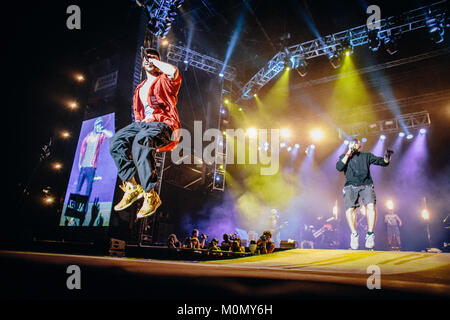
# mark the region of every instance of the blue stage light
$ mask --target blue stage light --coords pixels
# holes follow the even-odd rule
[[[367,138],[363,137],[365,138],[362,138],[362,142],[364,143],[367,142]]]

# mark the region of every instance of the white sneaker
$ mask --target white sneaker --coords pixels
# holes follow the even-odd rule
[[[368,249],[373,249],[375,244],[375,237],[373,232],[371,235],[366,234],[365,240],[366,239],[365,247]]]
[[[351,249],[356,250],[359,248],[359,237],[357,233],[351,233],[351,238],[350,245]]]

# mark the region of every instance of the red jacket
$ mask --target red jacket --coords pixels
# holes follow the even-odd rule
[[[98,134],[100,135],[97,141],[96,149],[93,161],[93,167],[97,169],[98,157],[99,153],[102,142],[107,139],[106,135],[102,133]],[[81,157],[79,161],[80,165],[82,164],[87,146],[87,141],[88,137],[92,134],[93,131],[92,131],[83,139],[80,151]]]
[[[155,96],[159,104],[164,104],[165,108],[156,108],[153,112],[153,120],[147,120],[148,122],[152,121],[157,122],[164,122],[176,133],[176,130],[181,128],[178,113],[176,106],[177,102],[177,96],[181,83],[181,76],[179,72],[176,78],[170,79],[166,74],[162,73],[156,78],[150,87],[147,99],[149,105],[151,105],[151,96]],[[145,82],[145,80],[139,84],[135,90],[133,100],[133,110],[136,121],[143,121],[145,118],[145,110],[143,105],[139,96],[139,91]],[[171,151],[177,146],[180,137],[176,134],[175,140],[164,146],[156,150],[158,152]]]

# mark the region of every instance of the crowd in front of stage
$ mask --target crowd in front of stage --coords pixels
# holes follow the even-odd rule
[[[272,233],[269,231],[264,231],[262,235],[256,240],[251,240],[247,248],[244,246],[242,241],[237,234],[232,234],[224,233],[222,237],[222,241],[219,246],[219,240],[215,238],[208,242],[207,241],[208,236],[204,234],[199,235],[199,231],[195,228],[192,232],[190,237],[186,237],[182,242],[178,240],[175,234],[169,235],[167,243],[168,248],[177,249],[189,249],[200,252],[205,252],[206,254],[219,255],[246,254],[244,253],[259,254],[263,254],[272,253],[275,249],[275,244],[272,240]]]

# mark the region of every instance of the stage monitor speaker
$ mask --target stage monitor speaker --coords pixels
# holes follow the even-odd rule
[[[281,240],[280,243],[280,249],[292,249],[296,248],[296,241],[292,240]]]

